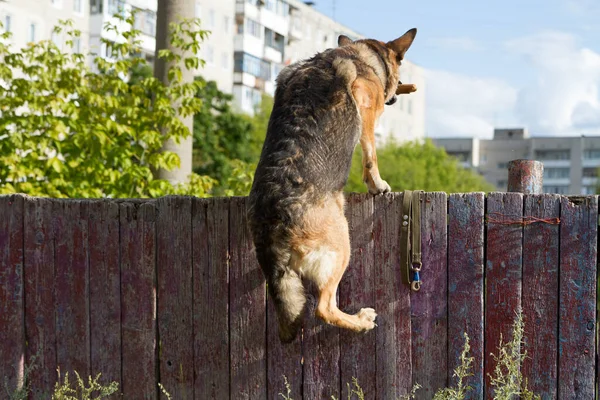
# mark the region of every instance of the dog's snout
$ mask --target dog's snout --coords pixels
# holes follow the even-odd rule
[[[395,95],[389,99],[385,104],[388,105],[393,105],[397,100],[397,96]]]

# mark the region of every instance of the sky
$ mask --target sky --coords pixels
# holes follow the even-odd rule
[[[494,127],[526,127],[532,136],[561,136],[600,135],[600,22],[600,0],[417,0],[410,2],[399,0],[314,0],[318,10],[363,35],[384,41],[395,39],[411,28],[416,27],[419,33],[405,58],[424,68],[426,83],[426,137],[469,137],[492,138]]]

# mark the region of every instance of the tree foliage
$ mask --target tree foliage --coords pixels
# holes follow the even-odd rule
[[[429,139],[422,142],[416,141],[399,144],[392,141],[376,151],[381,177],[389,183],[393,191],[416,190],[454,192],[489,191],[494,189],[492,185],[486,182],[482,176],[470,170],[463,168],[456,159],[448,155],[444,149],[436,147]],[[352,192],[365,192],[366,188],[362,180],[361,151],[358,147],[354,154],[351,172],[345,190]]]
[[[129,73],[147,68],[145,59],[135,56],[141,53],[139,30],[134,29],[134,15],[123,17],[117,16],[119,26],[124,24],[132,28],[121,32],[116,25],[107,24],[105,29],[115,32],[119,39],[115,42],[102,39],[110,54],[109,60],[95,55],[91,69],[87,64],[88,55],[71,52],[73,41],[82,33],[72,29],[72,21],[61,21],[54,31],[66,33],[65,48],[60,48],[51,41],[32,43],[22,49],[13,49],[9,43],[10,33],[1,35],[0,51],[0,193],[20,192],[33,195],[59,197],[153,197],[168,194],[192,194],[204,197],[214,182],[210,177],[193,175],[188,186],[175,187],[165,180],[155,179],[154,173],[158,168],[171,169],[179,165],[179,159],[175,154],[161,150],[164,142],[172,137],[176,141],[189,135],[189,130],[178,120],[178,115],[192,115],[202,108],[202,101],[196,95],[200,86],[199,82],[185,83],[181,81],[182,71],[178,64],[194,70],[201,62],[196,56],[186,58],[165,49],[158,55],[170,62],[169,83],[165,84],[152,77],[143,77],[127,82]],[[173,46],[198,54],[205,32],[199,29],[199,20],[192,19],[170,27]]]

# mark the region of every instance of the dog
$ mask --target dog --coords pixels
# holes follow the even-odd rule
[[[269,293],[276,309],[281,343],[288,343],[294,340],[302,324],[306,300],[303,278],[315,283],[319,293],[315,314],[327,324],[359,332],[375,328],[376,311],[371,308],[363,308],[354,315],[341,312],[336,303],[337,287],[349,263],[350,247],[348,224],[344,214],[345,201],[343,191],[349,175],[353,151],[360,141],[362,149],[363,179],[372,195],[390,192],[390,186],[380,177],[375,148],[374,128],[386,104],[394,104],[396,95],[415,91],[414,85],[403,85],[399,80],[399,66],[417,33],[414,27],[397,39],[386,43],[371,39],[353,41],[345,35],[338,36],[338,47],[326,50],[307,60],[297,62],[283,69],[277,78],[274,104],[260,158],[249,195],[247,215],[257,259],[266,279]]]

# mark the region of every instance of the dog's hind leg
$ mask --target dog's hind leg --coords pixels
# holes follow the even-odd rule
[[[297,335],[302,323],[306,298],[302,281],[300,277],[295,271],[287,270],[277,270],[268,280],[269,295],[271,296],[277,314],[279,329],[279,336],[282,343],[288,343],[293,341]]]
[[[343,195],[340,194],[336,199],[321,207],[311,210],[306,221],[308,227],[292,253],[291,266],[303,276],[312,281],[317,285],[319,292],[316,315],[325,322],[339,327],[356,331],[366,331],[374,328],[376,313],[372,308],[364,308],[354,315],[344,313],[337,306],[336,294],[339,283],[348,265],[350,257],[350,246],[348,224],[343,212]]]

